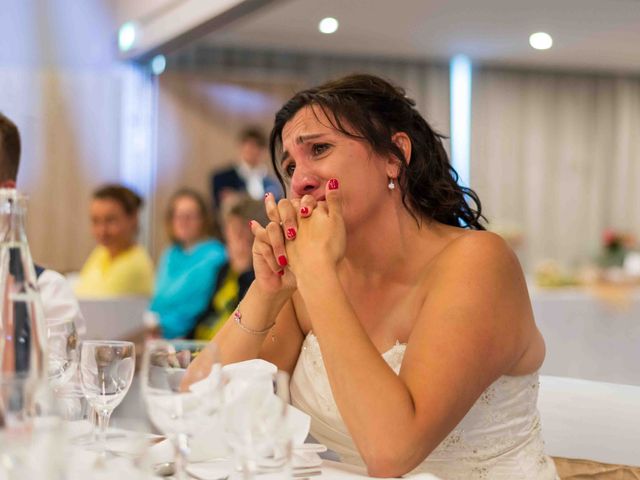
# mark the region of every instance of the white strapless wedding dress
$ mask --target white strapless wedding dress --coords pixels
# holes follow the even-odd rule
[[[444,440],[412,473],[427,472],[446,480],[467,480],[478,479],[501,480],[554,480],[558,478],[553,460],[544,454],[539,415],[536,407],[539,385],[537,373],[523,376],[503,376],[489,386],[462,420]],[[341,462],[359,465],[363,462],[342,419],[334,400],[317,339],[311,332],[305,339],[291,382],[291,397],[293,405],[309,414],[311,418],[311,435],[339,455]],[[400,369],[406,346],[399,343],[383,354],[383,358],[397,374]]]

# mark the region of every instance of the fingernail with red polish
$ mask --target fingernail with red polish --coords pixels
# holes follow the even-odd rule
[[[289,240],[294,239],[296,236],[296,230],[293,228],[288,228],[286,231],[286,235]]]
[[[333,178],[334,179],[330,179],[328,183],[328,188],[331,190],[335,190],[339,188],[339,183],[337,179]]]
[[[284,255],[280,255],[278,258],[278,262],[280,266],[284,266],[283,267],[287,265],[287,260],[285,256]]]
[[[265,199],[269,197],[270,193],[268,192],[266,193],[265,193],[264,197]]]
[[[282,270],[278,272],[279,277],[280,276],[284,276],[285,272],[286,271]]]
[[[300,210],[301,215],[305,216],[309,214],[309,210],[308,207],[302,207]]]

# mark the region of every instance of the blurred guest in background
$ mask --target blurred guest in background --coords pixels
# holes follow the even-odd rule
[[[108,185],[100,188],[94,192],[90,209],[92,232],[98,244],[82,267],[76,288],[77,296],[94,298],[136,295],[143,296],[151,296],[153,288],[153,264],[148,254],[143,247],[137,244],[136,239],[139,225],[138,214],[143,202],[142,198],[128,188],[118,185]]]
[[[279,199],[282,195],[282,191],[278,181],[270,175],[266,160],[266,137],[260,129],[252,127],[243,130],[239,136],[239,148],[238,155],[233,166],[213,173],[211,179],[211,191],[214,204],[214,211],[221,211],[224,215],[226,206],[234,203],[229,201],[240,195],[245,194],[256,200],[262,199],[267,192],[271,192]]]
[[[36,265],[37,284],[40,294],[45,318],[48,325],[57,324],[70,320],[74,321],[77,331],[81,334],[85,332],[85,322],[80,310],[78,302],[65,278],[58,272]],[[7,117],[0,112],[0,188],[16,188],[16,182],[20,163],[21,149],[21,140],[18,127]]]
[[[255,277],[252,264],[252,250],[253,238],[249,222],[254,220],[262,224],[268,223],[263,202],[245,197],[239,199],[230,209],[224,219],[224,231],[229,261],[221,269],[216,282],[216,288],[211,303],[209,312],[197,326],[194,336],[198,339],[211,339],[224,324],[244,296]]]
[[[166,338],[184,337],[192,332],[197,321],[207,310],[218,273],[227,260],[225,249],[222,243],[212,237],[212,229],[205,202],[197,192],[189,189],[181,189],[173,196],[169,204],[166,219],[168,235],[172,243],[163,253],[158,266],[155,292],[150,309],[158,315],[162,335]]]

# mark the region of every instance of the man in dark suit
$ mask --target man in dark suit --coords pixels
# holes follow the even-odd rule
[[[224,211],[237,197],[247,195],[256,200],[264,198],[265,193],[272,192],[278,199],[282,197],[282,191],[278,181],[270,174],[269,169],[265,161],[265,152],[267,143],[265,135],[258,128],[247,128],[240,133],[239,140],[239,156],[234,166],[214,172],[211,177],[211,191],[214,204],[214,211]]]

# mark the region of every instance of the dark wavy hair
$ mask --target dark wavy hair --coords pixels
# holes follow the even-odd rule
[[[114,184],[109,184],[96,189],[93,193],[93,198],[102,200],[107,199],[113,200],[120,204],[125,213],[129,216],[137,215],[139,211],[142,207],[144,202],[143,198],[139,196],[136,192],[122,185]]]
[[[19,167],[21,151],[21,143],[20,134],[18,129],[14,122],[0,112],[0,181],[4,182],[10,180],[16,181]]]
[[[478,230],[486,230],[479,220],[486,220],[481,211],[481,203],[477,194],[472,189],[458,185],[458,174],[450,163],[442,142],[444,136],[434,131],[416,109],[414,101],[406,96],[404,90],[376,76],[363,74],[353,74],[297,93],[276,113],[274,126],[271,132],[269,148],[273,167],[285,191],[285,184],[276,159],[276,152],[282,150],[282,130],[298,111],[307,106],[317,106],[322,110],[334,129],[351,137],[366,141],[378,155],[391,155],[401,160],[398,181],[404,205],[414,218],[432,219],[447,225],[460,226]],[[405,132],[412,142],[411,158],[406,162],[402,151],[391,139],[396,132]]]

